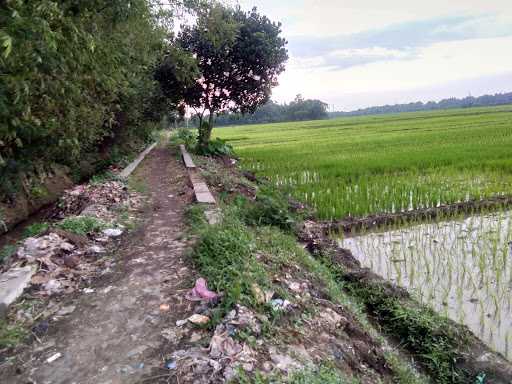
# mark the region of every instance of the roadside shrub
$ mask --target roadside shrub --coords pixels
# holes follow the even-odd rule
[[[221,138],[217,138],[209,141],[207,147],[197,147],[196,150],[198,154],[207,156],[226,157],[234,157],[235,153],[233,147],[224,140],[220,139]]]
[[[94,217],[86,216],[73,216],[63,219],[57,226],[61,229],[75,234],[84,236],[91,233],[99,232],[107,227],[106,223]]]
[[[414,352],[417,358],[434,378],[436,383],[468,383],[470,379],[466,373],[457,367],[457,363],[463,359],[463,354],[458,350],[464,345],[465,333],[451,325],[447,319],[440,316],[430,309],[419,307],[407,306],[398,299],[389,295],[381,286],[355,281],[343,281],[345,285],[353,296],[362,301],[371,314],[377,318],[380,326],[385,332],[399,340],[401,345],[408,350]]]
[[[183,128],[179,128],[171,134],[170,139],[170,143],[174,145],[178,145],[183,144],[185,145],[187,149],[192,150],[196,145],[197,140],[195,134],[191,129]]]

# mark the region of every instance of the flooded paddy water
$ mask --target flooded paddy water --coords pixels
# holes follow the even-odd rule
[[[494,213],[482,214],[451,221],[413,225],[407,228],[395,229],[384,232],[375,232],[339,239],[340,246],[350,250],[363,266],[368,267],[381,276],[407,289],[419,300],[455,321],[467,325],[471,331],[491,348],[503,354],[508,360],[512,359],[512,210]]]

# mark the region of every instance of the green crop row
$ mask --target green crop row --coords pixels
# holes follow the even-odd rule
[[[395,212],[431,207],[472,199],[481,199],[512,193],[512,106],[507,106],[376,116],[352,117],[328,120],[219,128],[213,134],[228,140],[243,159],[243,166],[269,178],[276,183],[291,186],[295,196],[315,207],[320,217],[327,219]]]

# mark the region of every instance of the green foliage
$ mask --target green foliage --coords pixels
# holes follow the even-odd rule
[[[177,101],[177,99],[196,110],[199,117],[199,146],[205,149],[208,143],[213,125],[215,113],[228,110],[245,113],[254,111],[256,107],[268,101],[272,89],[277,83],[277,77],[284,69],[284,63],[287,59],[286,42],[280,35],[281,31],[280,25],[272,22],[268,18],[257,13],[255,8],[249,12],[242,11],[239,7],[233,8],[214,1],[205,6],[198,8],[196,23],[192,26],[185,26],[175,42],[176,46],[187,54],[178,53],[172,48],[156,72],[156,77],[162,86],[164,94]],[[205,111],[209,111],[209,121],[204,125],[202,119]],[[193,79],[182,73],[194,74]],[[177,61],[174,56],[182,58]]]
[[[170,143],[174,145],[178,145],[183,144],[190,150],[194,148],[196,144],[196,136],[193,131],[194,130],[184,128],[180,128],[173,132],[170,137]]]
[[[211,289],[224,293],[223,306],[226,311],[237,303],[252,304],[253,300],[251,289],[251,283],[257,283],[263,287],[269,284],[263,269],[253,254],[254,246],[254,240],[249,230],[238,220],[234,214],[226,214],[221,224],[205,227],[201,230],[199,239],[194,249],[193,258],[200,272],[207,280]]]
[[[241,207],[240,213],[244,220],[249,225],[259,226],[270,225],[275,226],[283,230],[288,231],[294,228],[297,218],[290,212],[288,202],[285,196],[282,192],[270,187],[263,187],[258,190],[255,201],[248,201],[245,197],[240,197],[236,200],[236,204]]]
[[[233,147],[224,140],[220,139],[219,137],[214,140],[210,140],[206,146],[198,147],[197,152],[202,155],[216,156],[221,157],[227,156],[230,157],[234,157],[235,155]]]
[[[292,374],[288,382],[291,384],[355,384],[359,382],[354,379],[350,379],[343,376],[334,368],[326,365],[324,365],[317,369],[306,369]]]
[[[25,228],[22,235],[23,238],[31,237],[35,237],[39,235],[48,230],[49,226],[48,223],[44,222],[38,222],[30,225]]]
[[[317,211],[320,219],[344,218],[349,215],[353,217],[431,207],[472,199],[480,199],[508,193],[512,190],[512,160],[510,153],[512,134],[510,127],[511,106],[504,106],[380,116],[354,117],[296,123],[286,123],[246,127],[233,127],[218,129],[212,133],[232,143],[245,168],[267,177],[275,184],[289,186],[295,198],[305,202]]]
[[[348,378],[330,365],[324,364],[317,368],[307,368],[293,372],[290,375],[276,374],[269,376],[261,374],[257,371],[254,376],[250,376],[240,369],[238,372],[237,382],[241,384],[269,384],[276,383],[299,384],[356,384],[360,382],[356,379]]]
[[[149,0],[103,0],[85,1],[63,0],[7,0],[0,3],[0,73],[0,176],[2,180],[0,193],[8,193],[19,188],[15,181],[18,173],[35,161],[65,163],[75,167],[85,153],[96,151],[99,145],[125,135],[145,135],[142,120],[159,117],[151,115],[151,108],[160,109],[152,97],[160,92],[151,75],[151,71],[162,51],[166,31],[162,22],[166,16]]]
[[[94,217],[86,216],[72,216],[62,220],[57,226],[63,230],[80,235],[86,235],[90,233],[98,232],[106,228],[106,223]]]
[[[216,126],[252,124],[257,124],[279,122],[327,119],[329,116],[327,112],[328,105],[320,100],[303,99],[301,95],[297,95],[296,99],[289,104],[279,104],[273,101],[270,101],[258,107],[254,113],[244,115],[239,113],[230,113],[228,112],[218,115],[215,121]]]
[[[406,349],[414,353],[416,357],[423,365],[434,379],[436,383],[468,383],[470,379],[465,372],[457,367],[457,362],[463,359],[463,354],[459,349],[465,344],[464,340],[467,336],[462,330],[454,326],[445,318],[439,315],[432,310],[421,306],[407,306],[396,297],[391,295],[379,286],[370,284],[369,282],[352,281],[343,281],[346,287],[352,295],[362,301],[371,314],[376,317],[383,331],[399,340],[401,345]]]
[[[13,325],[7,324],[7,322],[0,319],[0,348],[5,348],[14,347],[18,344],[27,336],[27,332],[20,326],[15,324]]]

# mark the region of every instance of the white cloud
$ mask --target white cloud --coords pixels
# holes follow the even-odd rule
[[[298,92],[307,97],[318,98],[343,109],[429,98],[436,99],[453,96],[463,96],[474,87],[481,93],[512,90],[512,76],[503,74],[512,74],[512,56],[509,48],[512,44],[512,2],[508,0],[437,0],[421,1],[399,0],[240,0],[241,6],[248,8],[255,5],[272,19],[282,21],[284,34],[288,38],[291,57],[286,71],[281,77],[279,87],[274,90],[274,97],[279,101],[290,101]]]
[[[326,100],[340,108],[347,108],[347,95],[354,94],[360,94],[404,92],[411,94],[411,90],[432,87],[438,87],[446,83],[479,77],[506,73],[512,71],[512,56],[506,48],[512,46],[512,37],[506,38],[478,39],[456,42],[437,43],[419,50],[416,58],[403,61],[395,61],[391,60],[371,63],[342,70],[333,71],[328,68],[306,68],[298,63],[291,61],[289,68],[282,76],[280,82],[281,86],[275,90],[274,97],[280,101],[287,101],[293,98],[295,94],[302,93],[307,97],[312,97]],[[369,105],[360,102],[350,107]],[[502,85],[512,89],[512,83]],[[450,97],[449,93],[438,97]]]

